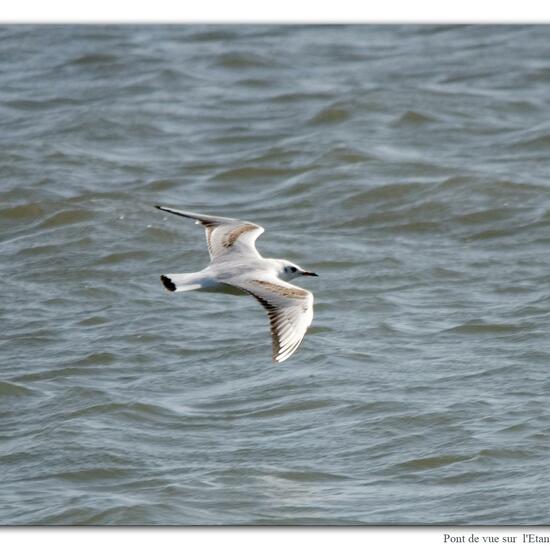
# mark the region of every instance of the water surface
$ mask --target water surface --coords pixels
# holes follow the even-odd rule
[[[5,524],[543,524],[549,522],[550,258],[550,28],[546,26],[188,26],[5,26],[0,28],[0,318],[0,523]],[[209,261],[202,230],[191,223],[154,209],[155,203],[251,220],[267,228],[257,246],[266,257],[285,257],[322,275],[304,282],[316,298],[314,324],[298,352],[284,364],[272,364],[267,316],[252,298],[193,293],[169,295],[158,282],[160,273],[199,270]]]

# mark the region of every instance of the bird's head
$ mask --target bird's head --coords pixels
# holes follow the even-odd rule
[[[316,273],[309,271],[303,269],[297,265],[291,262],[284,260],[279,260],[279,270],[278,277],[283,280],[288,281],[296,278],[302,276],[318,276]]]

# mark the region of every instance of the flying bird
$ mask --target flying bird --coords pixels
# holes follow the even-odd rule
[[[255,241],[264,232],[264,228],[254,223],[230,218],[213,216],[178,210],[162,206],[155,206],[160,210],[191,219],[205,228],[207,244],[211,260],[209,265],[199,272],[161,275],[160,279],[166,289],[173,292],[197,290],[233,294],[250,294],[265,308],[270,322],[272,341],[272,359],[276,362],[281,362],[287,359],[296,351],[313,319],[313,294],[309,291],[287,282],[295,278],[303,276],[317,276],[317,274],[306,270],[287,260],[262,258],[255,246]]]

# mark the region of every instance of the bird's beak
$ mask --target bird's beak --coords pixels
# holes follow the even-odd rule
[[[308,276],[313,276],[318,277],[318,275],[316,273],[307,271],[305,271],[301,273],[303,274],[301,275]]]

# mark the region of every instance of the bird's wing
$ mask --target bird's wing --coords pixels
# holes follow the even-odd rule
[[[281,362],[287,359],[296,351],[313,319],[313,294],[304,289],[274,277],[266,277],[260,273],[257,277],[251,276],[236,278],[225,282],[240,288],[255,297],[266,310],[270,321],[272,339],[273,361]]]
[[[205,227],[207,244],[211,259],[230,253],[237,253],[245,255],[250,254],[257,256],[259,255],[255,247],[255,240],[264,232],[264,228],[256,224],[249,222],[231,218],[211,216],[187,211],[183,211],[161,206],[156,206],[158,209],[188,218],[193,219]]]

